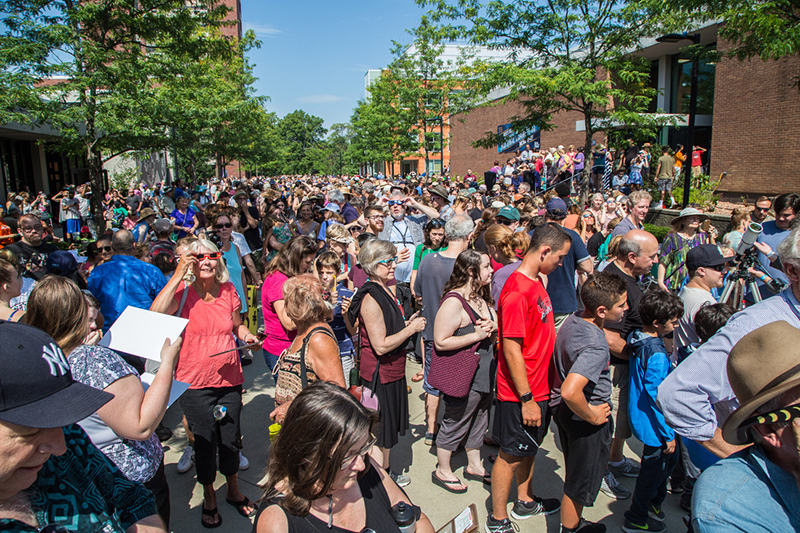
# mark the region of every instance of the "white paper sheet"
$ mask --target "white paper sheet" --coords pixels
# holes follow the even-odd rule
[[[471,511],[469,507],[468,507],[458,515],[454,520],[454,525],[455,533],[463,533],[469,530],[474,524],[473,524]]]
[[[168,407],[172,405],[189,387],[188,383],[173,380],[170,395],[168,402]],[[155,377],[155,374],[146,372],[140,376],[145,392],[152,383]]]
[[[166,338],[173,342],[180,336],[188,323],[188,319],[163,314],[128,306],[119,317],[98,344],[107,347],[113,350],[160,362],[160,353]]]

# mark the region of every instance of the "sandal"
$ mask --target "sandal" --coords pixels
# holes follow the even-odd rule
[[[475,481],[480,481],[487,485],[491,485],[491,474],[492,473],[488,472],[481,476],[482,475],[475,474],[468,471],[467,472],[466,467],[463,474],[463,478]]]
[[[216,507],[213,509],[207,509],[202,506],[201,524],[205,528],[216,528],[220,527],[222,523],[222,519]],[[218,521],[211,523],[209,523],[203,520],[202,521],[202,516],[217,517]]]
[[[419,372],[418,372],[411,377],[412,382],[419,382],[423,380],[424,379],[424,375],[422,371],[421,371]]]
[[[459,479],[453,481],[447,480],[443,480],[436,475],[436,471],[432,471],[432,480],[435,485],[437,485],[451,493],[460,494],[467,492],[467,487],[465,486],[459,489],[453,487],[459,485],[464,485]]]
[[[257,505],[252,502],[245,496],[243,500],[239,501],[236,501],[226,498],[226,502],[236,508],[240,515],[246,518],[249,518],[253,516],[257,513],[258,509]],[[252,509],[249,513],[245,511],[245,507],[252,507]]]

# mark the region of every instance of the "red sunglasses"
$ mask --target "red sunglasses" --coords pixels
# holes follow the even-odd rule
[[[221,256],[221,252],[212,252],[210,253],[203,253],[195,254],[195,256],[199,261],[203,260],[207,258],[213,260],[218,260]]]

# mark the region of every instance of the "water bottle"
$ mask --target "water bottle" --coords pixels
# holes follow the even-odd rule
[[[391,515],[402,533],[415,533],[415,523],[416,521],[414,507],[404,502],[400,502],[391,508]]]
[[[213,416],[216,421],[220,421],[225,417],[227,413],[227,409],[225,406],[219,405],[215,405],[213,409]]]

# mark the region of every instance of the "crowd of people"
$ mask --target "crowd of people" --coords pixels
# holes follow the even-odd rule
[[[172,432],[162,426],[174,378],[190,386],[178,399],[187,440],[176,470],[183,474],[194,468],[204,498],[198,522],[205,528],[220,527],[227,510],[253,520],[253,532],[332,531],[435,531],[429,519],[401,488],[413,482],[391,453],[408,442],[410,379],[424,387],[425,445],[435,447],[438,462],[429,482],[434,489],[462,495],[470,490],[464,479],[481,482],[492,493],[486,533],[512,533],[517,520],[559,513],[561,532],[603,532],[607,527],[581,516],[600,494],[625,501],[622,531],[664,531],[666,494],[677,494],[689,531],[800,531],[800,393],[800,252],[800,194],[784,194],[734,211],[729,226],[718,231],[698,205],[682,209],[661,242],[643,226],[650,207],[664,204],[637,185],[638,180],[674,180],[679,155],[666,153],[652,166],[647,148],[631,143],[622,154],[625,188],[603,185],[611,154],[599,145],[588,161],[573,146],[538,155],[527,148],[503,167],[495,164],[496,183],[479,183],[470,170],[464,180],[300,176],[146,185],[104,193],[102,219],[92,216],[90,187],[67,188],[51,198],[13,195],[6,211],[18,210],[0,253],[0,528],[4,531],[163,531],[170,528],[170,493],[161,443]],[[272,439],[262,497],[253,502],[240,491],[238,473],[249,466],[241,438],[243,369],[260,349],[274,385],[274,409],[259,422]],[[129,306],[188,319],[180,339],[163,341],[160,365],[99,346],[100,339]],[[540,494],[536,456],[550,430],[555,431],[565,465],[563,494]],[[584,205],[572,193],[569,177],[585,169],[598,177]],[[746,284],[733,271],[758,284],[742,301],[720,301],[727,283]],[[221,510],[214,483],[218,471],[225,477],[225,508]],[[450,458],[464,448],[468,463],[458,475]],[[51,212],[56,206],[63,231],[53,231]],[[617,478],[637,478],[633,492]],[[629,447],[635,438],[643,452],[636,458]],[[61,232],[70,249],[54,244]]]

